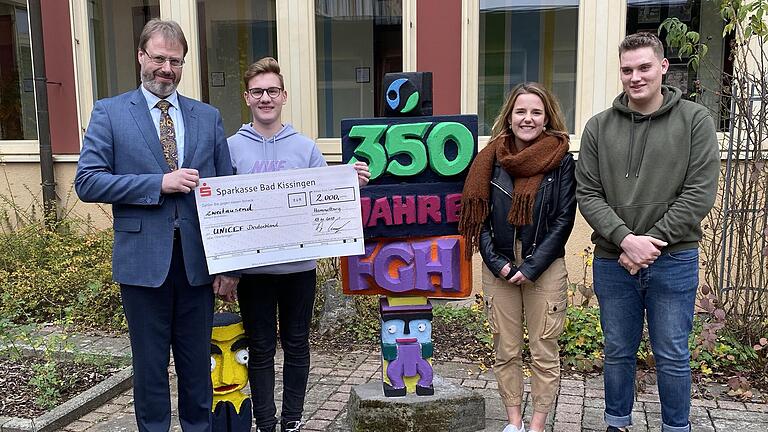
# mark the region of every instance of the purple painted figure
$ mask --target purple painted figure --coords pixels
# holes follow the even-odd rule
[[[427,299],[415,297],[413,303],[422,303],[397,306],[390,306],[387,298],[382,298],[379,303],[382,316],[382,332],[383,382],[385,396],[404,396],[410,391],[420,395],[434,395],[432,366],[428,360],[432,357],[431,324],[432,314],[431,305]]]
[[[386,372],[392,386],[396,388],[404,388],[405,386],[403,377],[409,377],[419,375],[417,387],[427,388],[432,385],[433,373],[431,365],[421,357],[421,348],[420,344],[416,342],[416,338],[411,338],[414,342],[403,342],[397,341],[397,358],[388,364]]]

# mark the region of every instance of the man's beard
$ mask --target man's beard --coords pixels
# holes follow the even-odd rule
[[[141,78],[143,84],[147,90],[161,98],[169,96],[177,87],[176,75],[172,74],[169,78],[173,78],[173,82],[167,83],[162,83],[155,80],[155,72],[146,71],[142,71]]]

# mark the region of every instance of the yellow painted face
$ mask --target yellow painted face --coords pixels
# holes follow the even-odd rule
[[[214,396],[223,396],[223,399],[227,399],[225,395],[236,392],[244,388],[248,380],[247,368],[248,356],[247,341],[245,337],[242,322],[212,328],[211,342],[211,374]]]

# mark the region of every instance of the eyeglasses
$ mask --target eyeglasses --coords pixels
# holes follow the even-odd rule
[[[263,88],[251,88],[247,90],[248,94],[255,99],[261,99],[265,91],[269,97],[273,99],[281,95],[283,89],[278,87],[270,87],[265,89]]]
[[[152,62],[156,65],[162,66],[167,62],[173,67],[179,68],[183,67],[184,63],[185,63],[184,59],[177,59],[179,58],[161,56],[161,55],[154,56],[150,54],[146,51],[142,50]]]

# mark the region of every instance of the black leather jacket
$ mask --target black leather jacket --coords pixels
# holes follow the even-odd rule
[[[514,186],[513,180],[506,171],[496,164],[491,182],[491,209],[480,235],[480,253],[485,263],[495,276],[500,277],[499,273],[508,262],[512,267],[511,276],[518,270],[531,281],[535,281],[550,265],[556,258],[565,256],[565,245],[574,225],[576,208],[574,171],[575,163],[571,154],[566,154],[559,167],[544,175],[534,203],[533,224],[516,227],[508,223],[507,218],[511,203],[511,197]],[[515,239],[522,240],[522,250],[525,257],[519,269],[515,267]]]

